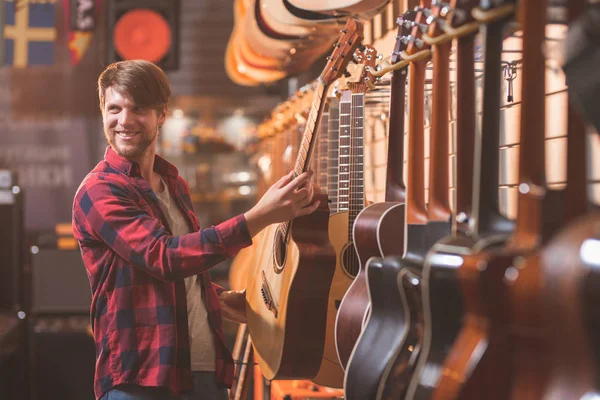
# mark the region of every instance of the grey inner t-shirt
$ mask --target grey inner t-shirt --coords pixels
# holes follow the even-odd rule
[[[207,310],[202,295],[202,290],[198,276],[192,276],[185,279],[189,331],[190,335],[191,367],[193,371],[215,371],[215,351],[213,335],[208,322]],[[157,194],[160,206],[167,219],[173,235],[180,236],[190,233],[189,228],[184,218],[175,201],[169,192],[166,183],[161,179],[163,186],[163,190]]]

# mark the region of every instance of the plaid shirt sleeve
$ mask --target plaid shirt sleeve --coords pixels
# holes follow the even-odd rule
[[[203,272],[226,258],[234,256],[241,249],[251,244],[252,240],[249,234],[244,216],[239,215],[218,225],[210,227],[182,236],[170,236],[158,219],[151,216],[146,204],[136,202],[135,197],[122,186],[115,183],[99,179],[85,184],[79,190],[75,200],[74,215],[77,225],[85,230],[84,236],[89,235],[102,241],[126,261],[155,277],[167,281],[174,281]]]

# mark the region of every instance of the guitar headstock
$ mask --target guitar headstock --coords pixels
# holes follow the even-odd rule
[[[320,76],[323,85],[328,86],[342,75],[352,57],[355,50],[359,45],[363,39],[363,28],[362,24],[351,18],[349,18],[343,30],[341,31],[342,35],[334,45],[334,49],[328,60],[324,70]]]
[[[354,53],[354,60],[359,69],[359,73],[355,75],[357,79],[348,79],[347,82],[348,89],[353,93],[364,93],[374,87],[375,77],[371,71],[374,71],[377,59],[377,51],[372,45],[366,45],[358,48]]]
[[[394,64],[400,61],[401,58],[400,53],[407,50],[407,46],[408,42],[403,39],[410,35],[412,29],[412,25],[414,21],[416,14],[416,10],[409,10],[399,17],[398,17],[396,21],[398,28],[396,39],[393,51],[390,60],[391,64]]]
[[[448,6],[449,18],[448,16],[450,22],[453,27],[458,27],[474,20],[471,13],[473,9],[479,5],[479,1],[475,0],[451,0]],[[443,6],[441,12],[444,13]]]
[[[422,38],[424,33],[426,33],[428,29],[429,18],[432,14],[430,8],[431,4],[431,0],[421,0],[419,6],[415,8],[416,14],[412,29],[410,35],[404,38],[407,45],[407,53],[412,55],[420,51],[429,49],[431,47],[425,43]]]

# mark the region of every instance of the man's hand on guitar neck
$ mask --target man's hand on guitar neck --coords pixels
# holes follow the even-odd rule
[[[251,236],[253,237],[263,229],[271,224],[289,221],[297,217],[303,216],[313,213],[318,207],[321,201],[313,201],[314,192],[315,192],[311,179],[313,172],[309,171],[305,172],[294,178],[292,171],[271,186],[254,207],[244,214],[247,221],[247,225]]]

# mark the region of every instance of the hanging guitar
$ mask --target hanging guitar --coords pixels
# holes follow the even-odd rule
[[[389,343],[401,339],[395,319],[389,315],[396,315],[397,306],[401,301],[399,290],[395,282],[396,276],[368,276],[363,267],[344,299],[345,304],[354,304],[351,309],[355,322],[349,325],[356,329],[357,340],[346,367],[346,375],[345,392],[348,399],[357,398],[375,398],[379,382],[392,355]],[[405,190],[403,176],[405,89],[408,67],[403,67],[394,71],[391,82],[391,88],[388,156],[386,184],[386,202],[369,205],[358,216],[354,225],[354,236],[356,248],[362,263],[366,263],[371,257],[389,255],[397,251],[402,232],[397,228],[404,225],[404,208]],[[410,34],[415,14],[413,10],[398,18],[398,31],[396,43],[390,60],[393,65],[400,61],[400,52],[406,49],[404,38]],[[369,305],[371,304],[370,316],[361,333],[360,329]],[[349,332],[344,326],[349,320],[338,320],[340,329],[347,337]],[[367,290],[376,286],[378,290]]]
[[[493,249],[503,245],[513,230],[513,223],[500,213],[498,189],[499,175],[501,53],[505,33],[515,14],[515,1],[500,1],[495,8],[482,1],[479,9],[473,10],[487,15],[488,19],[481,33],[485,51],[481,130],[476,138],[473,198],[473,210],[465,236],[460,236],[452,246],[441,245],[434,251],[441,256],[429,258],[429,291],[432,337],[430,351],[432,355],[436,353],[434,346],[438,339],[446,346],[438,359],[428,358],[426,362],[439,362],[443,365],[428,370],[432,383],[428,385],[421,382],[426,378],[420,378],[418,392],[423,394],[423,398],[430,398],[429,391],[433,391],[432,398],[441,400],[462,398],[461,391],[466,380],[472,378],[474,366],[479,360],[477,351],[486,347],[488,342],[488,332],[485,325],[481,323],[486,317],[486,310],[480,297],[487,289],[481,281],[481,275],[494,273],[492,279],[503,279],[494,270],[488,268],[481,271],[479,265],[469,256],[483,249]],[[444,321],[445,336],[436,335],[436,321]],[[449,304],[449,309],[441,311],[450,315],[439,317],[442,303]],[[440,290],[443,296],[433,295]],[[502,324],[502,313],[497,318]]]
[[[567,154],[567,182],[565,197],[566,219],[570,224],[550,241],[542,252],[541,260],[545,285],[544,292],[544,315],[549,327],[548,334],[552,370],[543,399],[560,400],[568,398],[590,398],[600,392],[599,370],[600,346],[598,327],[600,318],[597,309],[598,300],[597,277],[595,265],[600,265],[600,213],[586,214],[590,211],[587,186],[587,135],[583,122],[570,103],[568,113]],[[569,1],[569,19],[572,24],[583,12],[585,0]]]
[[[336,269],[329,295],[325,351],[321,368],[314,382],[328,386],[342,388],[344,374],[337,355],[335,343],[335,327],[338,308],[344,296],[357,273],[359,263],[354,250],[352,235],[352,227],[359,212],[364,208],[363,143],[365,93],[374,85],[374,78],[371,72],[375,66],[378,52],[371,46],[364,46],[356,50],[354,55],[355,63],[348,68],[349,76],[340,86],[340,90],[347,89],[343,91],[340,99],[338,163],[338,212],[331,216],[329,226],[329,238],[336,251]]]
[[[326,199],[321,201],[321,207],[311,215],[267,227],[262,238],[246,293],[248,327],[260,368],[267,379],[315,378],[321,363],[325,340],[328,295],[334,272],[335,256],[328,237],[329,210]],[[349,19],[318,82],[294,169],[294,175],[298,176],[309,167],[316,137],[315,128],[318,124],[323,110],[326,90],[329,85],[343,73],[362,37],[362,25],[353,20]]]
[[[443,238],[433,246],[424,263],[422,285],[422,296],[424,315],[424,339],[418,363],[407,394],[407,399],[429,399],[439,380],[444,361],[458,333],[463,315],[460,290],[456,278],[455,269],[457,265],[446,261],[460,259],[454,253],[459,249],[473,245],[473,239],[465,236],[471,234],[464,229],[471,214],[472,185],[475,131],[475,109],[474,40],[478,30],[477,24],[472,22],[471,11],[476,5],[476,1],[461,1],[453,0],[447,5],[442,5],[434,9],[434,15],[446,14],[447,21],[439,20],[430,25],[430,39],[439,41],[443,40],[443,33],[454,33],[461,29],[467,33],[457,39],[457,100],[456,141],[457,145],[456,176],[456,215],[461,217],[455,223],[454,235]],[[440,53],[446,56],[453,36],[447,36],[445,46]]]
[[[427,253],[436,242],[451,233],[452,224],[449,197],[449,88],[449,68],[450,42],[439,42],[435,40],[441,33],[439,28],[447,14],[447,5],[437,1],[431,11],[424,9],[412,35],[418,39],[421,30],[427,33],[422,35],[422,40],[425,45],[434,44],[433,71],[433,88],[430,139],[429,196],[426,215],[422,216],[421,199],[416,200],[416,214],[412,215],[409,209],[405,218],[422,229],[420,223],[425,223],[425,237],[419,239],[418,245],[410,243],[413,238],[408,237],[405,253],[402,258],[394,257],[385,258],[382,263],[375,260],[367,266],[367,270],[398,270],[398,283],[401,294],[402,301],[399,307],[405,315],[406,322],[402,340],[389,367],[389,374],[380,384],[380,392],[385,399],[405,397],[419,358],[424,338],[424,314],[421,289],[424,260]],[[420,69],[423,61],[414,63],[417,76],[421,75]],[[426,17],[427,24],[422,24]]]

